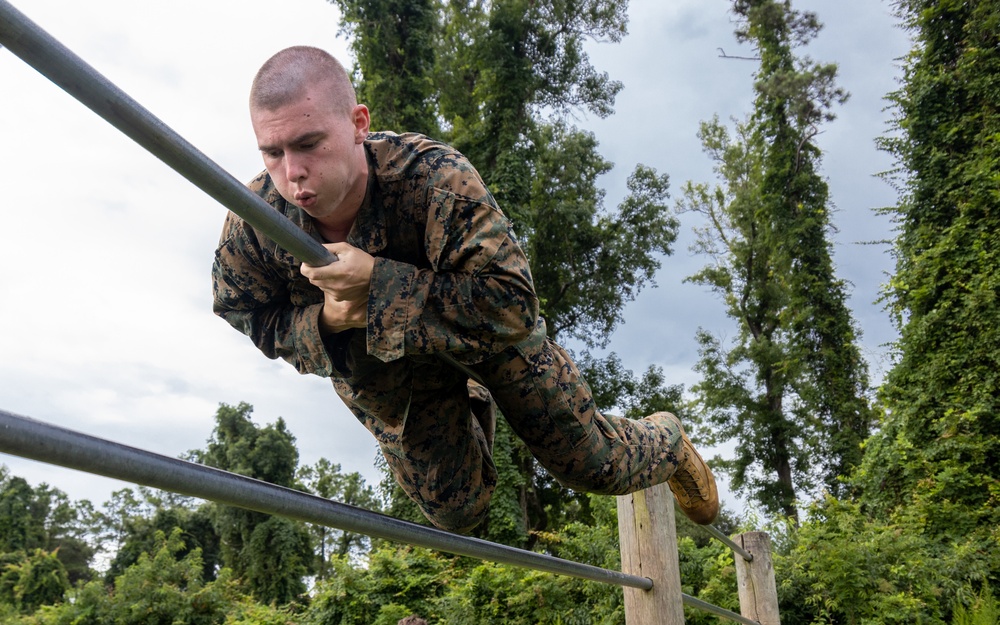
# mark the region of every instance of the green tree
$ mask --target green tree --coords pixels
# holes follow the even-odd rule
[[[734,136],[717,119],[702,124],[699,136],[720,177],[719,186],[687,183],[680,208],[703,215],[706,225],[699,229],[696,250],[711,257],[714,263],[688,279],[709,286],[723,297],[728,315],[738,323],[738,334],[730,347],[702,328],[698,334],[701,356],[696,368],[704,378],[694,389],[707,427],[707,442],[738,441],[735,458],[721,465],[731,473],[733,488],[751,495],[769,511],[796,517],[796,490],[811,490],[818,482],[834,494],[843,491],[841,478],[861,461],[861,445],[871,426],[867,369],[855,344],[857,334],[846,303],[845,284],[834,275],[827,232],[831,229],[827,186],[818,173],[821,153],[813,141],[821,123],[833,119],[831,107],[847,97],[834,83],[836,68],[794,56],[793,47],[813,39],[820,26],[814,14],[794,11],[786,0],[736,0],[733,11],[741,21],[736,36],[753,44],[760,56],[754,113],[748,121],[736,125]]]
[[[203,568],[201,577],[205,581],[214,580],[218,569],[221,565],[220,540],[213,523],[213,505],[203,504],[195,508],[179,503],[168,505],[160,503],[147,514],[137,514],[124,520],[123,538],[105,574],[105,582],[110,585],[130,567],[136,563],[143,554],[154,553],[161,539],[157,536],[170,535],[176,528],[182,532],[183,545],[177,554],[180,559],[198,548]]]
[[[298,599],[306,590],[303,577],[309,573],[313,556],[308,533],[301,523],[252,511],[217,505],[215,516],[215,526],[221,540],[222,561],[250,590],[252,595],[264,603],[286,604]],[[260,428],[251,421],[252,405],[241,402],[237,407],[221,404],[216,414],[216,427],[201,458],[205,464],[281,486],[294,487],[298,452],[292,435],[280,417],[276,423]]]
[[[342,474],[340,465],[321,457],[314,465],[299,468],[298,478],[307,491],[325,498],[373,511],[381,511],[381,506],[374,488],[366,485],[363,477],[357,472]],[[355,556],[367,549],[371,540],[365,535],[327,527],[320,525],[314,525],[309,528],[317,549],[317,579],[325,579],[329,573],[329,558],[334,557],[342,557]]]
[[[89,501],[71,502],[66,494],[43,483],[33,489],[22,477],[9,476],[0,480],[0,553],[18,552],[29,553],[39,549],[55,553],[66,569],[72,582],[88,579],[92,573],[89,564],[94,554],[94,548],[88,542],[88,519],[94,514]]]
[[[6,558],[13,561],[6,563],[0,570],[0,603],[7,603],[23,614],[28,614],[37,610],[40,606],[60,603],[71,585],[65,567],[54,552],[47,552],[36,548],[31,554],[20,554],[20,559]]]
[[[1000,343],[1000,249],[996,244],[999,221],[997,183],[1000,172],[1000,91],[995,80],[1000,70],[1000,8],[993,2],[897,1],[898,11],[916,44],[907,59],[902,87],[890,96],[897,112],[898,135],[885,139],[884,146],[898,159],[903,195],[898,206],[889,209],[897,224],[896,271],[887,287],[886,299],[899,327],[898,361],[889,373],[882,395],[887,412],[882,429],[869,445],[864,476],[866,502],[882,516],[899,506],[915,502],[933,513],[932,533],[964,535],[1000,525],[1000,438],[1000,378],[996,364]]]
[[[350,36],[358,79],[358,99],[371,109],[373,129],[419,132],[431,136],[438,135],[438,123],[434,104],[433,79],[435,56],[435,42],[439,39],[441,26],[438,16],[438,2],[434,0],[330,0],[341,12],[342,32]]]

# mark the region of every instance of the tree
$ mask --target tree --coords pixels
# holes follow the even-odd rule
[[[381,511],[380,502],[373,488],[366,485],[363,477],[357,472],[346,474],[341,473],[341,466],[321,457],[315,465],[299,468],[298,479],[309,492],[328,499],[374,511]],[[365,535],[327,527],[322,525],[312,525],[310,531],[318,550],[317,579],[325,579],[329,572],[329,558],[334,557],[347,557],[365,550],[370,544],[369,538]]]
[[[308,534],[301,523],[252,511],[218,505],[215,515],[215,527],[220,537],[223,563],[248,585],[254,597],[265,603],[286,604],[299,598],[306,590],[303,578],[310,570],[312,552]],[[259,428],[251,421],[252,406],[241,401],[237,407],[221,404],[216,414],[216,427],[201,458],[205,464],[281,486],[294,487],[298,453],[294,439],[281,418],[274,424]]]
[[[869,443],[861,479],[867,508],[881,518],[907,513],[926,518],[928,535],[965,544],[975,553],[990,560],[994,582],[1000,574],[995,528],[1000,524],[1000,439],[1000,377],[996,361],[1000,348],[1000,249],[995,242],[1000,225],[997,190],[1000,167],[1000,90],[996,84],[1000,69],[1000,8],[994,1],[940,2],[901,0],[895,4],[916,45],[907,58],[901,88],[890,96],[896,111],[897,134],[883,139],[883,146],[896,157],[899,167],[897,180],[903,193],[898,205],[888,210],[896,221],[895,272],[886,288],[886,302],[899,327],[898,360],[887,376],[882,396],[886,411],[883,427]]]
[[[432,76],[435,57],[435,42],[440,36],[437,1],[433,0],[330,0],[341,12],[342,32],[352,37],[351,48],[356,58],[356,72],[362,77],[358,82],[358,99],[372,110],[372,128],[386,130],[403,129],[433,136],[438,134],[438,122],[434,105]]]
[[[203,504],[195,508],[178,503],[169,504],[159,503],[148,512],[136,514],[123,520],[122,540],[105,574],[105,581],[109,586],[130,567],[137,563],[142,555],[155,553],[162,535],[169,535],[176,530],[180,531],[183,542],[176,553],[178,558],[183,558],[197,548],[203,568],[200,578],[205,581],[213,581],[221,564],[220,539],[215,529],[212,517],[214,508],[209,504]]]
[[[94,550],[87,541],[86,517],[92,515],[92,505],[87,501],[72,503],[66,494],[43,483],[33,489],[24,478],[14,476],[0,481],[0,554],[13,552],[32,553],[38,550],[57,554],[72,582],[87,579],[93,574],[88,565],[94,554]]]
[[[65,594],[70,588],[70,582],[65,567],[54,552],[47,552],[36,548],[32,553],[26,554],[12,562],[4,563],[0,559],[0,564],[5,564],[0,571],[0,602],[11,604],[23,614],[30,614],[43,605],[53,605],[61,602]]]
[[[820,123],[834,119],[830,108],[848,97],[834,82],[837,68],[794,57],[791,49],[812,39],[820,27],[814,14],[794,11],[786,0],[736,0],[733,11],[741,21],[736,36],[753,44],[760,56],[754,113],[746,123],[737,124],[734,137],[717,119],[702,124],[699,137],[715,163],[721,185],[686,184],[681,209],[703,215],[706,225],[698,230],[697,250],[711,257],[714,263],[688,279],[709,286],[723,297],[729,316],[738,322],[738,333],[731,347],[703,329],[698,332],[701,356],[696,368],[704,377],[694,389],[709,433],[704,437],[712,444],[737,439],[736,458],[725,463],[735,489],[750,494],[769,511],[796,517],[796,489],[809,490],[819,481],[834,494],[843,491],[841,478],[861,461],[861,444],[871,428],[867,369],[855,344],[857,333],[846,304],[845,284],[834,275],[827,232],[831,229],[827,185],[817,173],[821,154],[814,142]]]

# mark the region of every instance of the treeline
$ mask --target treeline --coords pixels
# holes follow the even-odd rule
[[[704,442],[727,444],[735,453],[712,463],[759,513],[737,520],[725,512],[720,530],[767,529],[773,537],[783,623],[994,625],[998,612],[993,590],[1000,581],[1000,258],[1000,6],[991,1],[897,0],[892,6],[914,39],[899,89],[889,95],[895,126],[879,142],[898,162],[884,177],[899,190],[899,205],[885,209],[895,221],[894,270],[883,296],[899,331],[894,364],[880,388],[872,389],[847,301],[847,285],[836,275],[828,236],[835,223],[816,136],[849,95],[837,85],[836,65],[811,60],[799,50],[821,29],[818,17],[783,0],[732,0],[737,34],[758,56],[753,109],[739,123],[703,122],[699,136],[719,178],[686,183],[675,206],[668,206],[668,177],[640,164],[629,177],[629,195],[609,208],[596,179],[611,169],[592,134],[571,124],[574,110],[609,115],[621,85],[591,65],[582,45],[592,37],[615,42],[626,34],[626,3],[608,0],[335,0],[353,49],[359,97],[372,107],[374,128],[422,131],[454,144],[475,163],[514,224],[529,256],[549,331],[581,344],[579,359],[600,406],[638,416],[657,410],[676,411]],[[10,623],[388,623],[415,612],[435,623],[623,623],[620,589],[472,561],[135,488],[120,492],[101,509],[5,474],[0,502],[0,618]],[[707,265],[689,279],[718,293],[731,325],[699,331],[701,381],[689,390],[669,385],[655,366],[636,376],[613,354],[599,360],[584,350],[606,345],[628,302],[647,286],[676,238],[681,218],[692,220]],[[619,566],[613,500],[568,491],[546,476],[501,420],[494,445],[500,481],[489,516],[476,536],[606,567]],[[423,518],[390,481],[373,488],[327,461],[300,468],[293,438],[281,421],[259,428],[244,405],[220,407],[212,440],[191,459],[423,523]],[[684,524],[680,543],[684,592],[735,610],[733,556]],[[688,610],[688,623],[714,623],[716,618]],[[107,558],[99,573],[91,569],[95,553]]]
[[[371,539],[358,535],[136,487],[118,491],[98,509],[86,501],[71,502],[64,493],[43,485],[34,488],[4,470],[0,482],[0,562],[0,623],[94,624],[155,623],[358,623],[390,625],[415,612],[440,623],[620,623],[623,618],[621,591],[602,584],[523,570]],[[395,498],[397,510],[405,505],[387,473],[379,491],[366,484],[363,478],[323,459],[313,465],[299,467],[296,442],[281,420],[262,427],[253,423],[249,404],[219,407],[214,432],[205,449],[189,452],[189,459],[380,512]],[[615,501],[608,497],[579,496],[558,528],[534,536],[535,549],[601,567],[620,568]],[[729,578],[724,601],[735,603],[733,572],[720,561],[725,550],[685,521],[680,528],[686,573],[697,589]],[[501,505],[491,515],[491,529],[478,531],[486,539],[510,533]],[[501,500],[510,501],[519,480],[511,467],[501,474]],[[106,564],[99,571],[89,566],[95,555]],[[501,426],[500,437],[511,443],[513,434]],[[721,521],[724,531],[735,528],[726,516]]]

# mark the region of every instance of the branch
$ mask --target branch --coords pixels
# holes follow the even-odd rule
[[[724,50],[720,47],[716,48],[720,53],[719,58],[755,61],[759,61],[762,59],[759,57],[749,57],[741,56],[727,55]]]

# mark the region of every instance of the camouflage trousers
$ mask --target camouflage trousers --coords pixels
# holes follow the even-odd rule
[[[539,463],[560,483],[575,490],[604,494],[626,494],[666,481],[676,470],[681,435],[671,422],[654,415],[638,421],[597,412],[589,388],[564,350],[545,336],[544,326],[525,341],[481,362],[468,366],[481,378],[486,388],[468,380],[464,373],[433,356],[412,356],[393,363],[371,363],[357,352],[351,378],[334,379],[335,388],[358,419],[375,436],[397,482],[436,527],[459,532],[468,531],[484,519],[498,478],[492,455],[492,428],[497,407],[518,437],[522,439]]]

